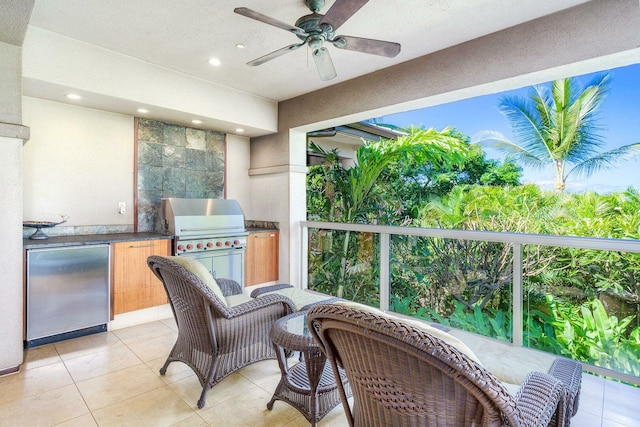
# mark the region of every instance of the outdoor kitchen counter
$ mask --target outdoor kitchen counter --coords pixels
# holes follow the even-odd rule
[[[43,240],[23,239],[23,249],[37,249],[61,247],[103,244],[107,244],[119,242],[152,240],[170,239],[174,236],[158,233],[152,233],[146,232],[144,233],[116,233],[102,234],[82,235],[60,236],[53,236]]]

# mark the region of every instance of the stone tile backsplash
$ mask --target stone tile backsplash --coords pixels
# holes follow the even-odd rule
[[[161,198],[166,197],[193,198],[224,198],[224,170],[225,166],[224,149],[225,134],[221,132],[197,129],[140,118],[138,122],[137,142],[138,146],[138,231],[143,232],[155,231],[158,212]]]

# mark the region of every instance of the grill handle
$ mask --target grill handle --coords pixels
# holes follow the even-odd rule
[[[230,229],[226,227],[207,227],[203,228],[184,228],[180,229],[180,232],[192,232],[213,231],[219,231],[221,230],[226,232],[227,231],[232,232],[236,229],[232,230],[228,230]],[[245,230],[240,230],[243,231]]]

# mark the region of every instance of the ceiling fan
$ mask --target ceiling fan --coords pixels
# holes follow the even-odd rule
[[[325,5],[325,0],[304,0],[305,4],[313,13],[300,17],[293,26],[255,11],[244,7],[235,8],[233,12],[288,31],[296,35],[302,42],[284,47],[247,63],[247,65],[256,66],[295,50],[305,45],[312,49],[312,55],[321,79],[328,80],[335,78],[337,74],[328,50],[323,46],[326,41],[338,48],[393,58],[400,52],[401,48],[400,44],[391,42],[351,36],[335,35],[336,30],[362,7],[366,4],[369,0],[336,0],[324,15],[317,13]]]

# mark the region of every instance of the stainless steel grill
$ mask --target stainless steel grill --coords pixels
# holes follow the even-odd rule
[[[204,264],[214,277],[233,279],[244,286],[244,258],[247,232],[244,223],[244,215],[237,201],[230,199],[198,199],[164,198],[161,202],[160,219],[163,232],[174,236],[174,254],[178,256],[187,256],[195,259]]]

